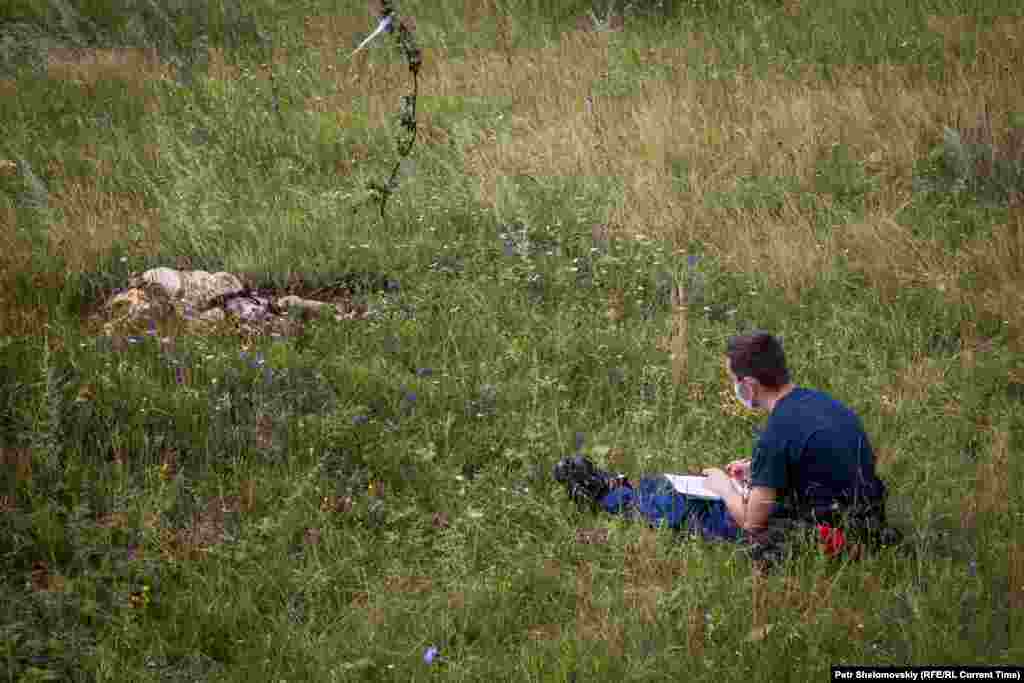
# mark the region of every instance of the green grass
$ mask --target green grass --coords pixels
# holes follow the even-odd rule
[[[230,48],[233,25],[289,46],[289,62],[275,65],[282,113],[275,114],[269,84],[257,79],[147,82],[152,112],[112,80],[87,87],[44,79],[17,65],[17,98],[0,98],[1,156],[21,155],[53,194],[93,168],[81,150],[92,144],[112,163],[98,190],[134,193],[161,218],[159,243],[126,237],[79,273],[46,240],[60,209],[26,204],[26,178],[0,175],[0,209],[12,208],[30,265],[3,278],[24,306],[44,311],[48,326],[25,336],[0,329],[0,439],[6,451],[31,454],[31,476],[5,464],[2,494],[16,505],[0,513],[0,681],[679,680],[822,680],[831,664],[1007,664],[1021,661],[1018,571],[1007,558],[1020,550],[1020,505],[1015,497],[961,527],[962,500],[998,448],[994,434],[1008,434],[1008,492],[1019,491],[1024,409],[1008,374],[1018,366],[1004,323],[969,300],[955,306],[931,288],[905,288],[892,304],[842,261],[796,303],[787,301],[763,272],[737,272],[707,245],[695,241],[680,253],[657,241],[596,243],[590,231],[621,199],[621,179],[610,177],[506,177],[495,208],[478,203],[462,149],[511,106],[503,101],[422,96],[421,105],[457,143],[415,146],[416,173],[401,184],[381,222],[364,189],[395,163],[392,131],[373,129],[356,101],[350,128],[303,108],[305,98],[332,94],[308,69],[318,58],[301,45],[302,17],[318,12],[366,12],[361,4],[266,2],[233,19],[228,3],[209,3],[210,13],[176,16],[176,42],[186,46],[203,27],[213,43]],[[765,639],[748,641],[755,609],[749,564],[734,548],[678,539],[665,530],[640,548],[641,526],[578,512],[550,478],[551,466],[577,444],[603,466],[616,446],[629,473],[690,470],[748,454],[757,417],[726,415],[720,366],[727,337],[756,326],[782,336],[796,383],[829,392],[859,412],[875,445],[889,454],[879,470],[891,489],[890,511],[910,549],[836,567],[808,550],[765,585],[787,599],[772,604]],[[373,313],[366,321],[311,323],[296,340],[261,339],[243,355],[237,336],[178,336],[170,347],[145,334],[124,346],[87,333],[81,319],[135,271],[178,263],[234,272],[261,286],[348,284]],[[989,2],[879,2],[810,2],[797,22],[770,3],[677,3],[672,21],[706,30],[721,60],[690,66],[713,78],[745,65],[929,60],[941,69],[942,47],[916,35],[926,11],[990,16]],[[872,180],[848,148],[821,159],[812,188],[786,177],[737,178],[734,191],[706,198],[722,210],[778,212],[789,194],[820,209],[823,233],[861,217]],[[1005,218],[1005,210],[968,195],[919,195],[897,219],[950,250]],[[704,297],[688,314],[689,385],[674,385],[668,354],[655,349],[672,313],[659,283],[683,280],[687,254],[699,254]],[[608,94],[627,95],[631,78],[669,79],[628,47],[669,41],[672,27],[651,22],[618,39]],[[484,37],[457,30],[461,4],[410,2],[399,7],[417,17],[426,45],[487,46]],[[570,25],[574,13],[546,17],[546,2],[497,3],[516,19],[516,45],[539,45]],[[941,369],[941,379],[887,412],[878,396],[924,354]],[[965,320],[995,347],[968,369],[958,359]],[[109,38],[129,30],[100,3],[71,3]],[[56,17],[19,2],[0,18],[49,21]],[[658,588],[652,620],[632,600],[636,586]],[[214,531],[193,557],[182,532],[198,525]],[[625,321],[607,319],[608,294],[625,291]],[[608,528],[607,544],[578,544],[579,528]],[[346,176],[334,170],[359,147],[369,155]],[[252,71],[260,58],[241,48],[228,54]],[[428,666],[421,657],[428,646],[438,646],[442,659]],[[380,46],[368,58],[382,64],[396,57]],[[658,567],[686,566],[661,584]]]

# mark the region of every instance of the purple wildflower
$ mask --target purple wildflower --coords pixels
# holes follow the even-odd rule
[[[423,655],[423,659],[426,664],[432,664],[436,660],[440,658],[439,651],[437,647],[431,646],[425,650]]]
[[[260,352],[256,353],[254,357],[250,357],[249,353],[243,350],[240,354],[240,358],[246,362],[250,368],[255,369],[261,368],[266,364],[262,353]],[[267,372],[269,373],[269,368],[267,368]]]
[[[687,262],[689,267],[692,268],[696,266],[699,260],[699,256],[695,254],[692,254],[687,257]]]
[[[355,425],[363,425],[367,423],[369,419],[366,415],[357,415],[352,418],[352,423]]]
[[[402,412],[407,415],[411,413],[417,401],[417,396],[415,392],[408,391],[402,396],[401,407]]]
[[[179,366],[175,368],[175,378],[176,384],[181,385],[185,384],[185,375],[184,368]]]
[[[148,329],[146,333],[149,336],[154,336],[157,334],[157,330],[155,320],[150,319]]]

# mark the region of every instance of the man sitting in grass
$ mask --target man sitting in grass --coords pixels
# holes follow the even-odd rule
[[[642,516],[654,527],[665,521],[670,528],[687,529],[704,537],[748,542],[753,546],[755,559],[768,563],[781,557],[781,542],[789,531],[801,528],[814,530],[831,554],[836,554],[846,545],[893,543],[899,533],[885,527],[886,485],[876,476],[874,454],[860,420],[852,410],[827,394],[791,384],[782,347],[773,335],[761,331],[733,337],[728,341],[725,362],[738,399],[748,407],[769,412],[767,423],[753,447],[753,458],[730,462],[725,469],[705,468],[705,488],[722,497],[715,500],[696,499],[678,492],[665,476],[643,478],[636,488],[622,476],[615,477],[598,469],[584,456],[563,459],[555,468],[555,479],[565,484],[572,499],[594,502],[607,512]],[[749,482],[749,493],[745,496],[737,491],[729,477]]]

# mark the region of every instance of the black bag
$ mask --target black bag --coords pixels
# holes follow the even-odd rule
[[[903,532],[887,524],[884,498],[846,507],[835,506],[824,513],[806,512],[799,517],[771,519],[766,529],[745,538],[745,549],[753,563],[764,572],[775,571],[784,561],[787,554],[792,552],[793,539],[812,537],[817,541],[820,537],[819,525],[826,525],[843,533],[844,541],[836,557],[862,557],[865,551],[874,552],[886,547],[901,546],[903,539]]]

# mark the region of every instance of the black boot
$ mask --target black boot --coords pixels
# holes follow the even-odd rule
[[[614,476],[597,468],[589,459],[581,455],[564,458],[555,465],[553,473],[555,480],[566,485],[569,498],[580,504],[589,503],[595,505],[616,486],[628,484],[622,475]]]

